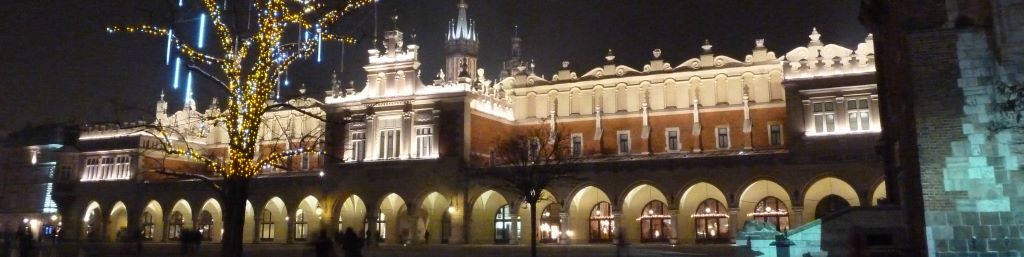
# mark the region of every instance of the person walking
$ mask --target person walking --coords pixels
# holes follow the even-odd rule
[[[424,234],[424,245],[429,244],[430,238],[430,233],[429,231],[425,231]]]
[[[363,246],[362,239],[359,238],[351,227],[347,227],[345,231],[344,235],[342,239],[342,246],[344,253],[344,257],[362,257],[361,251]]]

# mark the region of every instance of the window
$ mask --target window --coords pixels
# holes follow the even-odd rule
[[[718,149],[726,149],[730,148],[730,144],[729,129],[728,127],[717,127],[716,130],[717,139],[717,143],[716,145]]]
[[[571,139],[571,153],[573,157],[581,157],[582,155],[582,147],[583,139],[582,134],[576,133],[578,134],[572,134]]]
[[[617,133],[618,139],[618,150],[619,154],[628,154],[630,151],[630,136],[629,131],[620,131]]]
[[[553,205],[549,204],[542,213],[540,218],[539,233],[541,243],[553,243],[557,241],[561,234],[560,221],[560,217],[557,211],[553,207]]]
[[[301,241],[307,239],[307,232],[308,224],[306,220],[304,211],[302,209],[298,209],[296,212],[294,227],[295,225],[294,232],[294,239]]]
[[[109,179],[128,179],[131,177],[130,170],[130,164],[131,158],[126,155],[116,156],[116,163],[114,167],[114,175]]]
[[[400,137],[401,131],[398,129],[386,129],[380,131],[380,151],[379,153],[380,159],[397,159],[400,154],[400,149],[401,141]]]
[[[365,157],[365,144],[366,136],[364,132],[353,132],[351,139],[352,155],[351,160],[356,161],[362,161]]]
[[[728,209],[722,203],[715,199],[709,198],[702,202],[691,216],[694,220],[697,242],[718,242],[725,243],[729,242],[729,220]]]
[[[671,223],[670,216],[665,214],[665,206],[663,202],[656,200],[650,202],[644,207],[639,219],[641,224],[641,242],[662,242],[667,241],[671,233]]]
[[[300,169],[303,170],[309,170],[310,168],[310,153],[308,152],[304,152],[301,154]]]
[[[144,240],[148,241],[152,241],[155,236],[155,226],[152,214],[147,211],[143,213],[142,220],[142,235]]]
[[[679,133],[679,128],[668,128],[666,131],[666,150],[670,152],[675,152],[680,150]]]
[[[101,157],[100,172],[100,177],[97,179],[103,180],[109,178],[113,176],[112,171],[113,173],[114,158],[112,157],[103,157],[102,159]]]
[[[781,146],[782,144],[782,125],[780,124],[770,124],[769,127],[769,144],[772,146]]]
[[[509,243],[510,239],[513,234],[512,227],[512,223],[513,221],[511,215],[512,211],[510,205],[504,205],[498,209],[495,215],[494,225],[495,227],[494,242],[498,244],[502,244]]]
[[[433,154],[433,150],[432,127],[423,127],[416,129],[416,139],[417,149],[416,156],[420,158],[431,157]]]
[[[272,218],[272,214],[270,210],[264,209],[261,214],[260,239],[262,241],[273,241],[275,237],[275,225]]]
[[[830,101],[825,101],[821,102],[816,102],[812,103],[813,117],[815,125],[815,133],[830,133],[835,131],[835,106],[834,102]]]
[[[861,98],[863,99],[853,99],[847,100],[847,108],[848,122],[850,131],[865,131],[870,130],[870,116],[869,103],[868,99]]]
[[[92,241],[98,240],[100,235],[99,234],[99,230],[103,227],[103,222],[100,217],[102,217],[99,208],[94,208],[87,214],[84,220],[86,224],[85,230],[86,238]]]
[[[773,225],[777,231],[789,231],[789,224],[788,213],[786,204],[776,197],[768,196],[759,201],[755,207],[754,213],[749,214],[754,220],[766,223],[769,223]]]
[[[611,210],[611,206],[609,202],[603,201],[594,206],[591,212],[590,219],[590,237],[589,235],[590,242],[610,242],[614,238],[616,226]]]
[[[184,221],[182,213],[178,211],[174,211],[171,216],[169,229],[168,234],[169,239],[174,240],[180,240],[182,235],[183,229]]]
[[[385,214],[382,212],[378,212],[378,214],[376,224],[376,228],[377,238],[380,242],[381,241],[385,240],[387,237],[387,220]]]
[[[209,211],[203,210],[200,216],[198,231],[202,235],[202,240],[207,241],[211,241],[213,237],[214,231],[213,227],[214,221],[213,217]]]
[[[84,181],[97,180],[99,177],[99,157],[94,157],[86,160],[85,172],[83,174],[81,180]]]

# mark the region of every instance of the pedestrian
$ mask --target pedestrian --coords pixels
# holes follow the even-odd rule
[[[331,257],[333,254],[333,248],[331,240],[328,236],[326,231],[321,230],[318,237],[314,240],[314,246],[315,252],[317,257]]]
[[[199,249],[200,251],[201,244],[203,240],[203,235],[200,231],[196,230],[192,230],[191,232],[192,236],[191,237],[192,243],[194,246],[195,251],[198,253]]]
[[[344,257],[362,257],[361,252],[363,245],[362,239],[359,238],[351,227],[347,227],[345,231],[344,235],[342,239],[342,246],[344,253]]]
[[[424,244],[429,244],[430,238],[430,233],[429,231],[425,231],[424,234]]]
[[[178,239],[180,244],[180,247],[181,255],[185,256],[188,252],[189,240],[190,234],[189,236],[188,230],[181,230],[179,233]]]

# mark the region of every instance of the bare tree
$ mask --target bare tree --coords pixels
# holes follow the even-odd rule
[[[163,27],[155,24],[108,27],[108,32],[136,32],[170,40],[184,59],[189,63],[188,67],[212,82],[227,98],[225,111],[209,118],[222,124],[228,140],[223,162],[187,147],[171,144],[169,140],[163,140],[166,154],[201,163],[219,180],[204,178],[222,197],[224,204],[224,227],[222,256],[241,256],[245,206],[251,180],[259,175],[265,166],[274,164],[291,157],[316,150],[309,146],[298,145],[286,150],[263,154],[259,137],[263,128],[265,112],[281,108],[290,109],[309,115],[306,111],[286,103],[278,104],[267,104],[285,71],[295,62],[309,58],[323,41],[355,42],[353,38],[336,35],[331,30],[332,25],[350,12],[372,3],[372,0],[325,1],[307,0],[225,1],[223,5],[213,0],[199,0],[199,5],[208,16],[216,36],[214,45],[216,49],[208,51],[202,50],[183,40],[173,22]],[[316,32],[315,36],[296,42],[285,42],[285,33],[290,27]],[[157,138],[171,139],[164,126],[157,125],[152,127]]]
[[[497,183],[498,187],[515,193],[522,197],[523,201],[529,205],[531,230],[530,240],[531,256],[536,256],[537,238],[537,202],[544,200],[541,193],[553,183],[560,182],[569,182],[581,179],[577,174],[576,167],[579,159],[573,150],[569,135],[558,127],[542,126],[519,128],[509,134],[500,136],[496,140],[489,165],[477,171],[477,177],[483,177]]]

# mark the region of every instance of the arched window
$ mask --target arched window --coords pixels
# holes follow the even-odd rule
[[[789,231],[789,226],[788,209],[784,202],[777,198],[776,197],[768,196],[758,202],[755,208],[755,212],[748,215],[757,221],[773,224],[778,231]]]
[[[379,211],[378,214],[376,223],[376,227],[377,239],[381,241],[385,240],[387,237],[387,220],[385,214],[381,211]]]
[[[214,219],[209,211],[204,210],[200,215],[199,226],[199,231],[202,236],[202,240],[208,241],[212,240],[212,237],[214,233],[213,228]]]
[[[153,221],[153,216],[149,211],[145,211],[142,216],[142,231],[143,239],[147,241],[151,241],[154,239],[155,229],[155,225]]]
[[[503,244],[509,242],[513,233],[512,228],[512,224],[511,209],[510,205],[505,205],[497,209],[495,216],[494,224],[495,230],[494,239],[495,243]]]
[[[595,205],[592,209],[590,217],[590,234],[589,238],[590,242],[610,242],[614,238],[616,226],[612,212],[610,202],[602,201]]]
[[[442,244],[446,244],[448,243],[451,236],[451,221],[450,212],[446,210],[443,214],[441,224],[441,242]]]
[[[561,234],[560,216],[557,209],[553,208],[553,204],[550,204],[542,211],[539,224],[539,230],[540,242],[545,243],[555,243]]]
[[[260,241],[273,241],[275,237],[275,225],[272,218],[272,214],[270,210],[264,209],[261,214],[261,218]]]
[[[850,203],[838,195],[830,194],[819,201],[815,209],[815,214],[814,218],[819,219],[825,216],[842,210],[850,207]]]
[[[295,225],[294,232],[294,239],[301,241],[307,239],[307,230],[308,224],[306,220],[304,211],[302,209],[298,209],[296,212],[294,227]]]
[[[171,216],[169,229],[168,234],[169,239],[174,240],[180,240],[183,230],[184,221],[182,213],[178,211],[174,211]]]
[[[694,220],[697,242],[729,242],[729,220],[728,209],[722,203],[717,200],[709,198],[702,202],[691,216]]]
[[[657,200],[653,200],[644,207],[640,216],[638,219],[641,224],[641,242],[667,242],[671,232],[671,223],[670,216],[665,214],[665,207],[663,202]]]

